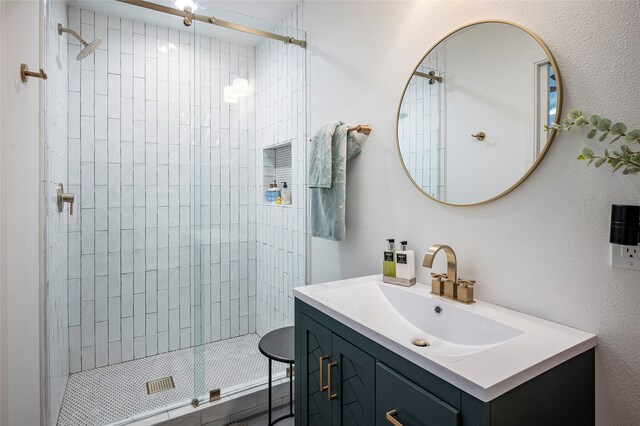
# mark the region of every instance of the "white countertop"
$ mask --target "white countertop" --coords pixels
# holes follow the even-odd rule
[[[315,308],[482,401],[488,402],[552,368],[596,346],[598,341],[595,335],[549,321],[480,301],[467,305],[429,294],[430,286],[419,283],[412,287],[403,287],[382,283],[380,274],[295,288],[294,296]],[[505,328],[504,341],[481,345],[474,342],[450,342],[454,340],[474,339],[469,333],[456,333],[469,327],[476,333],[481,333],[481,327],[470,323],[469,318],[478,318],[480,323],[486,319],[497,328]],[[399,303],[415,311],[417,305],[424,306],[424,318],[419,318],[423,327],[417,327],[416,312],[409,318],[396,308]],[[428,341],[435,341],[431,348],[420,348],[411,344],[411,337],[422,337],[426,334]],[[431,317],[435,305],[441,306],[449,316],[440,318]],[[432,324],[446,318],[453,318],[461,324],[449,324],[437,326]],[[396,306],[385,299],[384,292],[396,295]],[[433,335],[420,331],[430,327],[439,327]],[[455,351],[466,350],[462,356],[450,356],[451,348]],[[421,317],[423,313],[420,307],[417,317]],[[509,330],[515,331],[509,336]]]

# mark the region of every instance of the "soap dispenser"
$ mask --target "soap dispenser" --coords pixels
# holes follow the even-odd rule
[[[384,251],[383,262],[383,282],[389,282],[388,279],[392,279],[396,277],[396,260],[395,239],[387,239],[388,245],[388,249]]]
[[[413,286],[416,282],[415,255],[413,250],[407,250],[408,241],[401,241],[401,250],[396,252],[396,279],[394,283],[406,286]]]

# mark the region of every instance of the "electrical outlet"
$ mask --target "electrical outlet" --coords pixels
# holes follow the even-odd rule
[[[614,244],[610,244],[610,265],[613,267],[640,271],[640,246],[626,246]]]
[[[639,250],[640,246],[621,246],[622,252],[622,256],[625,258],[635,259],[639,259],[640,255]]]

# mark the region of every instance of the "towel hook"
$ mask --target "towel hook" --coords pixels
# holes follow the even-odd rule
[[[348,129],[348,132],[354,131],[354,130],[358,132],[363,134],[368,135],[370,134],[372,130],[372,126],[369,124],[359,124],[358,126],[352,127]]]
[[[20,71],[21,79],[22,82],[26,84],[28,77],[32,77],[39,78],[45,80],[47,79],[47,75],[41,67],[39,71],[40,72],[33,72],[28,70],[28,68],[27,64],[22,63],[20,67]]]
[[[484,132],[481,131],[475,134],[470,135],[475,138],[479,141],[483,141],[485,139],[486,135]]]

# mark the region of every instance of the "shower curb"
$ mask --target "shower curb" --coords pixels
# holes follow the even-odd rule
[[[267,412],[268,406],[268,385],[264,382],[236,392],[228,393],[218,401],[202,403],[196,409],[190,405],[183,406],[143,418],[131,419],[111,425],[146,426],[155,425],[170,426],[174,425],[205,426],[222,426]],[[273,381],[273,394],[272,401],[274,409],[285,406],[289,403],[289,379],[281,372]]]

